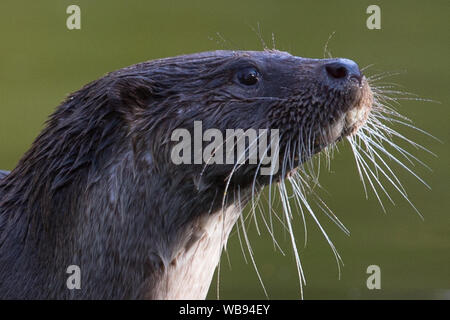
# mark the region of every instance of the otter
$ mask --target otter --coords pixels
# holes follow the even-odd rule
[[[368,81],[354,61],[342,58],[318,59],[302,58],[277,50],[258,51],[216,51],[186,55],[144,62],[112,72],[69,95],[49,118],[46,126],[11,173],[0,172],[0,299],[204,299],[230,232],[240,216],[242,208],[226,195],[238,191],[243,206],[266,185],[283,179],[326,147],[355,134],[365,123],[372,111],[373,97]],[[279,172],[266,176],[258,175],[259,165],[174,164],[170,157],[173,144],[171,134],[177,127],[193,131],[193,121],[202,121],[204,129],[215,128],[223,132],[231,128],[257,128],[278,129],[280,133],[279,150],[281,156]],[[71,265],[80,266],[81,288],[72,290],[67,287],[67,268]]]

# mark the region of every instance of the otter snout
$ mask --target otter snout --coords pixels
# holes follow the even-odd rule
[[[353,61],[349,59],[340,58],[338,59],[333,59],[331,62],[327,63],[323,66],[327,79],[333,84],[339,86],[344,82],[351,81],[356,82],[360,86],[363,80],[363,76],[357,64]]]
[[[359,128],[363,126],[369,115],[372,105],[372,93],[367,80],[362,73],[357,63],[352,60],[343,58],[321,60],[317,68],[318,78],[321,84],[321,89],[327,93],[323,95],[323,105],[328,107],[322,108],[322,112],[328,114],[329,118],[321,123],[322,128],[326,128],[322,134],[322,139],[318,139],[324,146],[336,142],[339,138],[356,133]]]
[[[341,110],[345,113],[345,117],[333,123],[331,132],[333,132],[332,137],[328,137],[328,140],[334,141],[340,136],[353,134],[361,127],[362,127],[367,119],[372,106],[372,92],[367,82],[356,63],[350,59],[338,58],[329,60],[322,66],[326,79],[326,83],[332,88],[345,92],[350,102]]]

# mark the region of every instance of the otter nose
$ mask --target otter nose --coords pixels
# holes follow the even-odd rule
[[[353,60],[345,59],[341,58],[329,63],[325,64],[325,69],[329,78],[332,80],[351,80],[356,81],[360,84],[362,79],[362,75],[357,64]]]

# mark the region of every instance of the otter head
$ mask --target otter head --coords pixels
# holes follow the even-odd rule
[[[364,123],[371,109],[372,95],[369,85],[354,61],[346,59],[311,59],[296,57],[282,51],[216,51],[165,59],[137,65],[131,69],[138,85],[130,90],[130,79],[123,70],[119,77],[124,77],[123,94],[125,104],[135,106],[130,121],[131,130],[139,136],[148,135],[142,140],[151,141],[144,150],[150,150],[152,162],[158,169],[174,172],[181,169],[185,175],[193,177],[198,187],[214,183],[224,184],[229,177],[232,184],[249,185],[258,174],[258,182],[266,183],[273,178],[280,179],[324,148],[346,136],[354,134]],[[244,135],[246,154],[239,156],[237,147],[233,150],[225,149],[229,142],[236,147],[240,138],[227,135],[230,130],[254,131],[255,135]],[[259,176],[260,170],[269,167],[262,159],[271,155],[271,161],[279,161],[267,175]],[[278,130],[277,142],[271,145],[270,130]],[[268,148],[261,147],[262,129],[268,129],[264,142]],[[257,162],[250,163],[250,149],[257,153]],[[226,162],[231,150],[234,161]],[[182,148],[176,146],[179,141],[184,143]],[[181,130],[179,134],[174,136],[174,130]],[[190,135],[190,140],[186,141],[185,133]],[[196,123],[200,134],[196,133]],[[174,153],[178,160],[173,159]]]

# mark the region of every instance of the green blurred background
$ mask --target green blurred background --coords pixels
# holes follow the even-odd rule
[[[303,228],[299,215],[294,227],[307,280],[305,299],[349,299],[450,298],[450,197],[448,189],[449,175],[449,48],[449,1],[266,1],[133,1],[1,0],[0,5],[0,27],[1,41],[0,62],[0,168],[11,170],[39,132],[48,116],[67,94],[110,71],[150,59],[215,49],[263,49],[256,30],[260,24],[262,38],[271,46],[273,32],[277,48],[301,56],[322,58],[324,46],[331,33],[336,32],[328,46],[333,55],[354,59],[362,66],[374,64],[366,73],[371,74],[386,71],[399,71],[403,74],[385,80],[403,85],[407,90],[439,102],[404,101],[398,109],[403,114],[413,119],[416,125],[441,139],[441,143],[414,131],[397,126],[398,130],[432,150],[437,158],[419,150],[412,151],[432,168],[432,173],[419,165],[413,169],[433,187],[430,192],[408,173],[393,165],[414,203],[425,217],[424,222],[393,188],[388,188],[396,204],[392,206],[384,196],[387,214],[383,213],[372,192],[366,201],[348,145],[342,145],[332,164],[330,173],[322,170],[320,181],[325,190],[319,193],[351,232],[350,238],[319,213],[319,217],[346,263],[339,281],[336,263],[328,245],[311,219],[307,219],[309,237],[307,246],[303,247]],[[270,299],[299,299],[297,274],[288,236],[280,232],[278,238],[287,256],[274,251],[271,239],[267,231],[258,236],[253,223],[248,230],[255,257]],[[236,234],[228,242],[229,267],[227,255],[223,255],[220,279],[220,298],[253,299],[265,297],[252,265],[245,263]],[[82,15],[82,30],[69,31],[66,27],[66,7],[71,4],[80,5]],[[371,31],[366,28],[366,7],[377,3],[381,8],[382,29]],[[368,290],[366,286],[366,267],[373,264],[381,267],[381,290]],[[208,298],[216,299],[216,283],[214,279]]]

